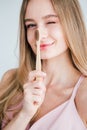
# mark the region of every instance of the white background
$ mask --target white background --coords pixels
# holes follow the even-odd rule
[[[18,36],[19,18],[20,8],[22,0],[0,0],[0,80],[2,76],[7,70],[18,66],[18,44],[17,46],[18,42]],[[81,4],[84,16],[85,22],[86,24],[87,22],[87,0],[79,0]],[[87,27],[87,24],[86,25]]]

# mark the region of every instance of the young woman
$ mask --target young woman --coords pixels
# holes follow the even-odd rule
[[[19,68],[9,71],[4,75],[2,80],[0,84],[0,122],[2,130],[18,130],[16,129],[25,130],[65,130],[63,129],[72,130],[86,130],[87,128],[87,67],[87,38],[86,29],[82,17],[80,6],[77,0],[23,0],[20,17],[20,55]],[[37,53],[36,52],[37,48],[35,34],[35,30],[38,30],[40,35],[40,44],[41,64],[42,70],[40,71],[35,70],[36,58]],[[36,77],[40,77],[39,81]]]

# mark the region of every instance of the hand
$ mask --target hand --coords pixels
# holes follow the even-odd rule
[[[44,78],[46,77],[46,73],[39,71],[33,70],[35,71],[30,72],[29,75],[28,81],[25,85],[24,83],[23,89],[24,87],[24,99],[23,108],[23,112],[24,110],[26,114],[30,114],[28,115],[32,118],[37,111],[39,107],[40,107],[44,100],[46,89],[45,85],[44,84]]]

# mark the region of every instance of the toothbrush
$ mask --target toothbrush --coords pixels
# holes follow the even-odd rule
[[[36,44],[37,48],[36,61],[36,69],[37,71],[41,71],[41,64],[40,51],[40,35],[38,30],[35,31]],[[41,79],[42,81],[42,78],[38,76],[37,78],[36,76],[36,80],[40,81]]]
[[[35,32],[36,46],[37,46],[37,50],[36,54],[37,52],[36,57],[36,69],[37,71],[41,71],[41,64],[40,51],[40,38],[39,31],[37,29]],[[36,118],[39,112],[39,108],[33,117],[30,122],[32,123],[35,118],[35,116]],[[42,78],[40,77],[35,77],[37,78],[35,79],[40,81]],[[33,103],[36,104],[36,102]]]
[[[39,32],[40,31],[36,30],[35,35],[36,41],[37,49],[36,62],[36,70],[41,71],[41,64],[40,51],[40,37]]]

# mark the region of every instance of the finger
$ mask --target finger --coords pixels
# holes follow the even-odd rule
[[[44,92],[42,89],[34,89],[36,90],[32,90],[32,94],[34,95],[38,95],[39,96],[45,93]]]
[[[28,88],[28,89],[32,88],[32,83],[30,82],[28,82],[24,84],[23,87],[24,90]]]
[[[46,89],[45,83],[41,80],[41,81],[36,80],[34,81],[32,86],[34,87],[32,88],[38,88],[36,89],[44,88],[45,87]]]
[[[32,98],[34,104],[37,103],[38,105],[42,103],[42,98],[39,96],[33,96],[33,100]]]
[[[30,72],[28,77],[29,81],[33,81],[37,78],[35,77],[41,77],[42,79],[46,77],[46,73],[45,73],[41,71],[35,71],[37,70],[33,71]]]

